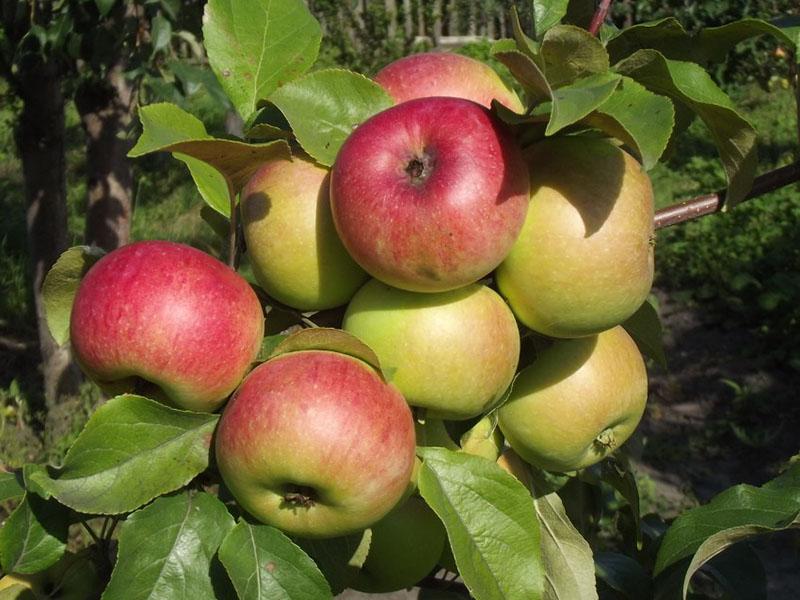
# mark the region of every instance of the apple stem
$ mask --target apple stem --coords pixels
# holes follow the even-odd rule
[[[597,36],[599,31],[607,16],[611,5],[611,0],[602,0],[595,13],[588,30],[592,35]]]
[[[239,247],[237,209],[236,194],[230,181],[226,178],[228,188],[230,203],[230,213],[228,239],[228,258],[227,263],[232,269],[237,270],[239,261]]]

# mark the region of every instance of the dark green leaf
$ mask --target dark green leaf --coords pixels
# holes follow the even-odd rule
[[[273,91],[304,73],[316,60],[321,39],[321,27],[302,0],[210,0],[205,7],[203,31],[205,45],[211,66],[233,104],[245,120],[256,110],[258,101],[268,97]]]
[[[743,199],[750,189],[754,178],[757,160],[756,147],[756,133],[751,124],[738,113],[728,97],[701,67],[693,63],[668,60],[659,52],[652,50],[641,50],[616,65],[615,70],[634,79],[655,93],[670,97],[676,102],[687,105],[701,118],[708,128],[715,143],[728,178],[727,207],[732,206]]]
[[[554,90],[551,116],[546,131],[546,135],[552,135],[567,126],[581,120],[607,101],[615,91],[621,79],[617,74],[607,72],[583,78]]]
[[[230,220],[207,204],[200,209],[201,217],[209,226],[220,239],[225,240],[228,238],[230,225]]]
[[[204,88],[214,100],[222,107],[229,108],[230,102],[224,92],[214,74],[208,69],[191,64],[185,61],[176,60],[172,60],[167,62],[168,69],[178,78],[182,85],[185,95],[190,96],[198,92]]]
[[[566,14],[569,2],[569,0],[533,0],[534,19],[535,27],[535,34],[537,38],[541,38],[548,30],[559,23]]]
[[[537,103],[551,99],[552,92],[543,72],[530,56],[515,48],[515,43],[511,40],[498,40],[491,49],[492,56],[504,64],[510,71],[515,78],[524,88],[531,102]]]
[[[116,2],[116,0],[95,0],[95,3],[101,16],[105,17],[111,10]]]
[[[667,364],[663,343],[663,334],[661,322],[658,313],[652,303],[648,300],[638,309],[636,313],[623,323],[624,328],[636,343],[642,354],[656,361],[658,365],[666,370]]]
[[[482,458],[440,448],[426,448],[420,451],[424,462],[419,474],[419,487],[421,495],[444,523],[459,572],[471,593],[481,600],[520,598],[543,598],[544,575],[540,545],[540,531],[531,496],[522,484],[495,464]]]
[[[328,582],[334,594],[339,594],[353,582],[359,570],[364,564],[371,539],[371,529],[364,532],[336,538],[315,540],[307,539],[300,539],[294,540],[316,563]]]
[[[21,502],[6,520],[0,532],[0,564],[4,572],[26,574],[39,572],[55,564],[63,555],[66,549],[69,510],[53,500],[45,500],[32,493],[27,493]]]
[[[105,254],[104,250],[96,247],[76,246],[65,251],[59,258],[45,277],[42,290],[45,313],[49,330],[54,339],[59,345],[65,343],[69,338],[70,318],[74,298],[81,280],[91,266]]]
[[[516,5],[513,5],[511,11],[511,20],[513,36],[518,50],[535,60],[537,59],[539,50],[539,44],[536,40],[532,39],[525,33],[521,24],[518,11]]]
[[[0,502],[4,502],[8,500],[14,500],[20,498],[24,495],[25,491],[23,484],[22,477],[20,472],[6,471],[0,467]]]
[[[145,508],[135,512],[124,522],[120,530],[118,558],[109,583],[103,595],[103,600],[143,600],[160,597],[174,599],[194,599],[217,598],[211,576],[216,553],[224,538],[234,526],[234,522],[223,503],[207,493],[183,494],[159,498]]]
[[[305,151],[321,164],[331,166],[343,142],[357,126],[371,116],[391,106],[393,102],[386,91],[374,82],[359,74],[339,69],[329,69],[314,72],[279,88],[268,99],[279,108],[290,124],[296,138]]]
[[[601,479],[607,483],[618,492],[627,503],[631,512],[637,545],[641,547],[642,541],[640,503],[638,488],[634,474],[628,467],[627,460],[624,463],[616,458],[611,458],[602,462],[601,467]]]
[[[725,591],[725,600],[767,600],[767,579],[764,566],[759,556],[748,543],[741,543],[730,548],[706,564],[704,569],[721,587]]]
[[[170,43],[172,34],[172,27],[171,22],[158,13],[151,23],[151,41],[153,45],[153,54],[154,54],[168,47]]]
[[[270,598],[279,598],[287,600],[311,600],[332,598],[330,587],[322,574],[312,560],[286,536],[275,528],[265,525],[254,525],[241,520],[224,540],[219,551],[219,556],[233,583],[240,600],[264,600]]]
[[[93,514],[118,514],[134,510],[158,496],[179,489],[207,467],[212,434],[219,416],[214,414],[196,413],[174,409],[139,396],[123,395],[110,400],[95,412],[65,457],[63,467],[50,477],[42,470],[31,473],[30,479],[64,504],[78,511]]]
[[[543,62],[544,72],[551,87],[555,89],[591,75],[605,73],[609,68],[609,60],[607,52],[599,40],[583,29],[569,25],[559,25],[551,29],[545,34],[541,47],[541,55]]]
[[[641,565],[632,558],[623,554],[608,552],[600,552],[595,554],[595,570],[597,577],[603,581],[614,590],[621,593],[629,600],[637,600],[650,597],[651,580]]]

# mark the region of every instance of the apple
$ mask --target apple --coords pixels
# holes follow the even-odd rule
[[[531,329],[552,337],[571,338],[596,334],[621,323],[636,312],[648,295],[653,279],[653,192],[649,178],[637,161],[621,149],[603,140],[564,137],[538,143],[526,152],[531,174],[531,204],[521,233],[510,253],[496,271],[497,286],[519,320]]]
[[[268,162],[255,173],[243,190],[241,205],[243,228],[248,254],[255,278],[270,296],[287,305],[304,311],[328,309],[345,304],[365,281],[368,276],[351,258],[342,244],[334,227],[330,208],[328,171],[305,157],[295,155],[295,159],[281,159]]]
[[[255,518],[291,534],[311,538],[337,537],[366,528],[378,521],[394,507],[409,487],[415,459],[414,424],[409,407],[396,389],[385,382],[373,368],[356,358],[335,352],[319,350],[304,350],[279,355],[253,370],[226,406],[217,429],[215,453],[220,474],[238,503]]]
[[[378,357],[385,372],[411,405],[427,409],[426,417],[462,420],[479,415],[501,396],[513,379],[519,361],[520,339],[517,324],[509,308],[498,294],[486,286],[473,284],[451,291],[423,294],[393,288],[376,280],[370,280],[352,299],[345,314],[342,327],[371,347]]]
[[[543,351],[532,365],[522,370],[515,382],[508,402],[499,409],[499,425],[509,444],[525,461],[546,470],[564,472],[582,469],[598,462],[626,441],[636,428],[644,412],[647,395],[647,376],[644,362],[635,343],[623,328],[619,326],[595,336],[556,341],[554,345]]]
[[[392,286],[412,291],[433,292],[450,290],[472,283],[488,274],[504,259],[517,237],[527,212],[529,189],[527,167],[520,151],[509,131],[483,107],[471,101],[455,98],[422,98],[394,106],[364,121],[347,139],[340,150],[331,172],[331,201],[335,226],[348,252],[372,276]]]
[[[530,466],[511,448],[505,448],[496,461],[496,464],[505,471],[512,475],[518,480],[530,491],[533,489],[533,479]]]
[[[176,407],[199,411],[214,411],[240,383],[258,353],[264,330],[263,311],[257,297],[247,282],[222,262],[192,247],[167,241],[146,241],[127,245],[104,256],[88,272],[79,285],[71,312],[70,337],[75,357],[87,375],[109,392],[144,391]]]
[[[462,435],[460,439],[460,448],[462,452],[473,455],[482,457],[492,461],[496,461],[500,455],[503,448],[504,441],[495,420],[490,416],[486,416],[481,419],[471,428]]]
[[[383,593],[411,587],[422,579],[434,569],[444,548],[446,537],[444,526],[436,515],[419,496],[411,496],[407,501],[396,508],[372,527],[372,535],[369,551],[363,566],[351,587],[364,592],[375,593]]]
[[[0,578],[0,597],[21,600],[37,600],[51,598],[62,600],[91,600],[100,597],[100,581],[95,564],[88,557],[86,552],[75,553],[67,551],[57,563],[44,571],[32,574],[8,574]]]
[[[377,83],[382,86],[397,103],[419,98],[436,96],[455,97],[471,100],[489,108],[493,98],[516,113],[524,113],[524,107],[515,92],[507,87],[493,69],[484,63],[462,55],[446,52],[429,52],[408,56],[395,61],[383,68],[374,78]]]

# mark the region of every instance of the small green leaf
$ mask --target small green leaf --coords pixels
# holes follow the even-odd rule
[[[491,48],[492,56],[504,64],[510,71],[515,78],[524,88],[531,102],[537,103],[549,100],[552,94],[550,87],[543,72],[531,57],[515,48],[515,43],[511,40],[498,40]]]
[[[120,528],[118,557],[107,588],[102,596],[103,600],[146,600],[157,597],[194,599],[217,598],[211,575],[215,561],[215,555],[224,538],[234,528],[234,521],[222,502],[207,493],[189,494],[185,493],[156,499],[153,503],[129,516]]]
[[[731,207],[744,198],[750,190],[757,166],[756,132],[750,123],[737,112],[730,99],[701,67],[694,63],[669,60],[655,50],[640,50],[616,65],[615,70],[636,80],[654,93],[670,97],[674,101],[686,105],[696,113],[707,126],[716,145],[728,179],[727,207]]]
[[[95,0],[95,3],[101,16],[104,17],[108,15],[108,14],[116,3],[116,0]]]
[[[641,547],[642,541],[640,499],[635,476],[629,467],[627,459],[623,461],[619,458],[621,453],[619,451],[616,456],[603,461],[600,466],[601,473],[600,478],[618,492],[627,503],[630,510],[634,525],[637,546]]]
[[[354,129],[369,117],[392,106],[393,102],[385,90],[374,82],[359,74],[339,69],[328,69],[314,72],[279,88],[268,99],[279,108],[291,125],[295,136],[304,150],[318,162],[326,166],[332,165],[340,147]]]
[[[214,414],[196,413],[174,409],[139,396],[123,395],[112,399],[97,409],[66,455],[63,467],[50,477],[43,469],[29,474],[30,479],[64,504],[80,512],[95,514],[121,514],[138,508],[157,496],[179,489],[208,466],[212,434],[219,416]]]
[[[334,594],[338,594],[351,585],[365,561],[371,539],[371,530],[367,529],[363,532],[337,538],[313,540],[309,539],[295,539],[298,546],[310,556],[318,566],[328,582]]]
[[[667,362],[663,344],[663,335],[661,322],[657,311],[650,301],[645,301],[641,307],[628,320],[623,323],[624,328],[636,343],[639,349],[645,356],[655,360],[658,365],[665,369],[667,368]]]
[[[175,152],[173,156],[185,164],[188,169],[197,189],[207,206],[226,218],[230,218],[230,197],[228,185],[223,175],[215,168],[209,164],[185,154]]]
[[[550,136],[567,126],[577,122],[588,115],[609,99],[619,84],[621,77],[615,73],[606,72],[580,79],[553,91],[553,99],[551,116],[546,131],[546,135]]]
[[[25,489],[23,485],[22,475],[20,472],[6,471],[0,466],[0,502],[21,498],[25,493]]]
[[[543,62],[544,72],[551,87],[555,89],[591,75],[605,73],[609,68],[609,57],[601,42],[585,30],[571,25],[559,25],[551,29],[545,34],[541,47],[541,55]]]
[[[211,67],[240,115],[247,120],[256,109],[257,103],[281,86],[303,74],[316,61],[322,36],[320,26],[302,0],[211,0],[206,4],[203,22],[204,41]]]
[[[532,39],[525,33],[520,21],[519,14],[516,5],[512,5],[511,12],[511,20],[513,36],[516,43],[516,48],[531,58],[537,61],[540,45],[536,40]]]
[[[0,564],[4,572],[9,573],[31,574],[44,570],[58,562],[65,552],[68,528],[68,509],[53,500],[45,500],[32,493],[27,493],[21,502],[6,520],[0,532]]]
[[[534,21],[535,27],[535,34],[537,38],[541,38],[547,31],[560,22],[562,18],[566,15],[569,2],[569,0],[533,0]]]
[[[153,55],[169,46],[172,35],[172,26],[169,20],[164,17],[159,13],[151,22],[151,42],[153,45]]]
[[[632,558],[626,555],[610,552],[600,552],[595,554],[595,570],[597,577],[603,581],[614,590],[620,593],[628,600],[638,600],[642,598],[650,598],[652,584],[650,578],[641,565]]]
[[[268,360],[272,355],[275,350],[289,335],[284,334],[277,334],[273,335],[268,335],[264,337],[256,360],[261,362]]]
[[[459,572],[472,595],[481,600],[506,600],[512,598],[538,599],[543,597],[545,575],[540,548],[540,529],[530,494],[521,483],[494,463],[479,457],[440,448],[425,448],[420,451],[424,462],[419,475],[419,487],[421,495],[444,523]]]
[[[312,560],[286,536],[275,528],[265,525],[254,525],[241,520],[223,541],[219,551],[219,556],[235,588],[240,600],[262,600],[268,598],[279,598],[287,600],[311,600],[332,598],[330,587],[322,574]]]
[[[359,359],[371,366],[381,373],[380,361],[372,349],[356,337],[340,329],[326,328],[319,327],[300,330],[288,336],[276,346],[270,356],[272,358],[290,352],[313,350],[323,350],[342,353]]]
[[[70,319],[74,298],[81,280],[94,263],[98,261],[106,252],[98,247],[76,246],[65,251],[59,258],[45,277],[42,290],[45,313],[48,327],[53,338],[59,345],[66,343],[69,338]]]

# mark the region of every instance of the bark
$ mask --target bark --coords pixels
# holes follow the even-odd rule
[[[26,204],[26,223],[35,313],[41,354],[46,407],[50,409],[64,396],[76,393],[80,382],[80,373],[72,361],[68,347],[59,347],[52,338],[46,324],[41,290],[45,275],[68,245],[64,138],[65,134],[64,109],[60,69],[52,62],[45,62],[39,58],[30,57],[21,64],[17,76],[18,90],[23,101],[23,107],[16,131],[16,142],[22,162]]]
[[[120,61],[109,69],[105,78],[93,78],[83,83],[76,92],[75,101],[86,136],[87,178],[87,204],[85,230],[85,243],[98,246],[109,251],[129,242],[133,202],[133,180],[131,164],[126,155],[133,143],[124,136],[131,122],[135,101],[134,87],[124,76],[124,64]]]

